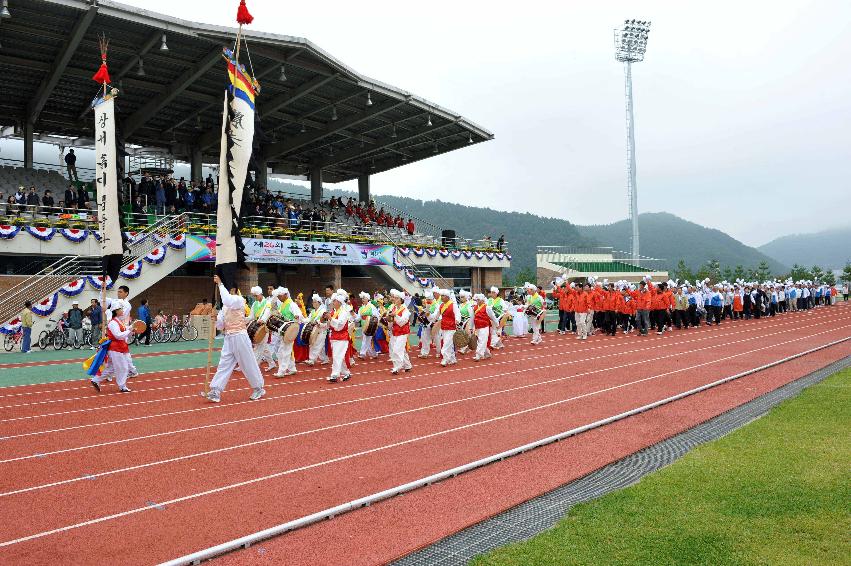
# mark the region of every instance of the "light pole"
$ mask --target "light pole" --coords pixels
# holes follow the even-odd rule
[[[632,226],[632,253],[633,261],[637,264],[639,257],[639,239],[637,197],[634,122],[631,67],[632,63],[643,61],[645,53],[650,26],[650,21],[638,21],[633,19],[624,21],[623,28],[614,30],[615,53],[617,60],[624,63],[625,73],[626,118],[627,126],[627,160],[629,213]]]

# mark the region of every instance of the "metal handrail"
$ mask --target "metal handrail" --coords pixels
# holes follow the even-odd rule
[[[400,262],[404,264],[407,263],[412,272],[418,276],[421,272],[426,272],[428,277],[429,278],[436,282],[440,281],[442,286],[446,282],[446,278],[441,274],[432,266],[428,264],[418,265],[412,259],[401,254],[393,254],[401,257]],[[394,241],[390,235],[379,228],[379,231],[383,233],[386,238],[391,242],[395,248],[401,247]]]
[[[54,164],[34,162],[32,168],[26,168],[23,160],[7,158],[0,158],[0,165],[5,165],[14,164],[17,169],[36,171],[42,170],[53,171],[60,173],[64,179],[67,172],[67,168],[65,164]],[[78,179],[82,177],[79,173],[83,172],[89,181],[95,178],[96,170],[93,168],[75,166],[78,174]]]

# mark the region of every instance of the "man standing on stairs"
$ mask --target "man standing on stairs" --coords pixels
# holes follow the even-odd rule
[[[76,156],[73,149],[69,149],[68,153],[65,155],[64,160],[65,161],[69,180],[79,181],[77,174],[76,165]],[[67,200],[66,203],[67,206]]]

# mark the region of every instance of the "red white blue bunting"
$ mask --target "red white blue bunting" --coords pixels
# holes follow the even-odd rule
[[[90,275],[86,276],[88,284],[92,286],[95,289],[99,291],[102,289],[103,283],[103,276],[98,276],[94,277]],[[107,280],[108,282],[107,289],[111,289],[115,283],[108,276]]]
[[[512,257],[511,254],[507,253],[505,253],[505,256],[508,261],[511,261]]]
[[[481,259],[480,260],[484,258],[484,253],[476,251],[475,253],[474,251],[474,255],[477,259]]]
[[[410,248],[404,246],[397,248],[397,249],[402,255],[407,257],[410,253]]]
[[[141,232],[126,232],[127,239],[128,239],[127,243],[130,245],[138,244],[145,241],[149,235]]]
[[[32,306],[33,313],[42,317],[46,317],[50,315],[55,311],[58,304],[59,297],[59,293],[57,292],[37,303]]]
[[[76,296],[83,292],[86,285],[86,281],[83,277],[74,281],[67,283],[60,288],[59,292],[65,296],[70,297]]]
[[[489,260],[493,260],[494,258],[494,254],[491,252],[485,252],[485,257]]]
[[[449,257],[450,253],[448,250],[441,249],[440,251],[439,249],[439,253],[441,257],[445,258]]]
[[[82,229],[62,229],[61,234],[68,240],[75,243],[80,243],[87,239],[88,235],[88,230]]]
[[[425,253],[423,249],[418,247],[414,247],[412,251],[416,257],[422,257],[424,254]]]
[[[42,241],[50,241],[54,236],[56,231],[54,228],[42,227],[31,226],[27,226],[25,229],[29,234],[38,239]]]
[[[405,268],[404,273],[406,277],[407,277],[409,281],[413,282],[417,279],[415,275],[411,270]]]
[[[152,250],[143,258],[145,262],[155,265],[157,265],[163,262],[165,258],[166,254],[166,246],[158,246]]]
[[[466,259],[471,259],[473,256],[473,252],[469,251],[465,251],[464,250],[463,255]]]
[[[122,278],[129,279],[134,279],[138,278],[141,274],[142,270],[142,261],[136,261],[132,263],[121,269],[120,274]]]
[[[459,259],[461,256],[462,254],[463,253],[457,250],[453,250],[450,254],[451,255],[453,259]]]
[[[432,248],[427,248],[425,251],[428,256],[431,257],[436,257],[438,251]]]
[[[393,260],[393,264],[394,268],[398,270],[402,270],[403,266],[403,265],[396,257],[394,253]]]
[[[17,317],[12,320],[0,326],[0,334],[14,334],[20,331],[22,327],[22,322],[20,318]]]
[[[170,238],[167,245],[171,248],[177,250],[186,248],[186,239],[185,234],[180,233]]]
[[[96,230],[91,232],[94,236],[99,243],[101,240],[101,236],[100,231],[96,231]]]
[[[433,286],[433,282],[431,279],[425,278],[418,278],[417,282],[420,286],[424,288],[428,288]]]
[[[19,233],[21,229],[19,226],[5,225],[0,225],[0,238],[5,239],[12,239]]]

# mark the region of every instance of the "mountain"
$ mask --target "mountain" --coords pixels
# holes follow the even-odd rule
[[[642,255],[666,260],[667,269],[672,272],[680,259],[684,260],[687,266],[694,270],[714,259],[718,260],[721,266],[733,268],[741,264],[745,269],[757,267],[760,262],[766,261],[772,273],[784,273],[788,271],[788,266],[763,253],[738,241],[720,230],[705,227],[669,213],[641,213],[638,220],[640,237],[640,250]],[[580,227],[580,234],[587,239],[592,239],[617,250],[628,251],[631,247],[631,224],[627,219],[612,224]]]
[[[425,201],[413,198],[382,195],[374,195],[375,200],[382,205],[388,205],[429,223],[455,230],[459,237],[480,239],[488,235],[495,240],[504,233],[513,258],[512,267],[506,274],[512,281],[522,270],[529,278],[534,277],[536,265],[536,247],[540,245],[563,246],[610,246],[617,250],[626,251],[630,249],[631,226],[627,220],[608,225],[579,226],[562,219],[537,216],[528,213],[506,212],[439,201]],[[784,273],[789,270],[785,265],[717,230],[704,227],[668,213],[646,213],[639,216],[642,255],[665,259],[667,269],[673,270],[681,258],[694,270],[716,258],[723,267],[741,265],[745,268],[756,268],[761,261],[767,261],[772,272]],[[270,179],[270,188],[303,195],[309,199],[309,191],[303,187]],[[326,188],[324,192],[326,199],[332,195],[357,198],[356,193]]]
[[[790,235],[778,238],[758,248],[762,252],[788,265],[799,264],[806,267],[817,265],[827,270],[842,269],[851,259],[851,227],[827,230],[815,233]]]

